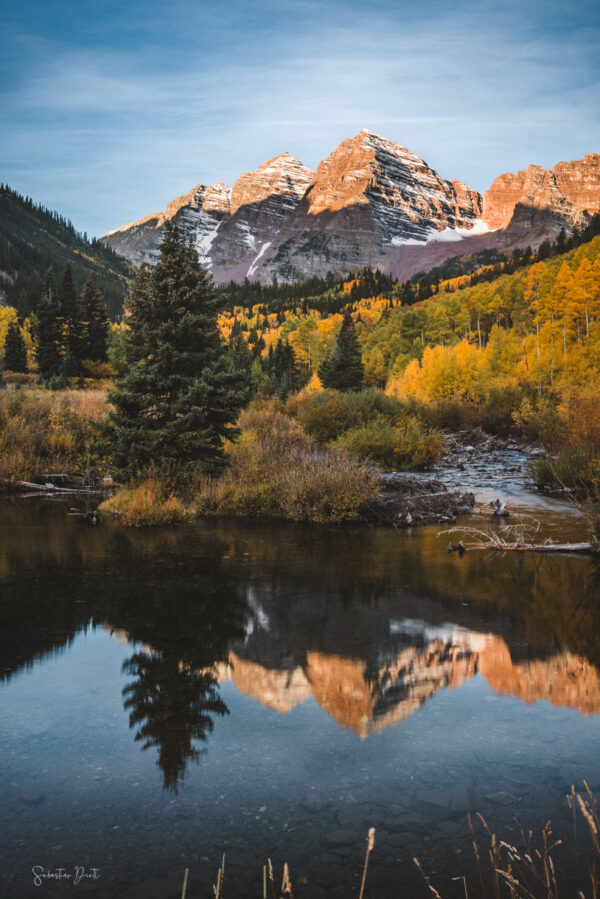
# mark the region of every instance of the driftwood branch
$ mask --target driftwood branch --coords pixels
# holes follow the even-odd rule
[[[2,481],[3,484],[12,488],[17,488],[35,491],[35,493],[52,494],[78,494],[103,495],[105,491],[85,487],[77,488],[70,488],[58,487],[52,484],[39,484],[22,480],[15,481]]]
[[[456,533],[473,538],[471,542],[465,543],[462,539],[458,545],[450,544],[448,548],[449,552],[458,551],[461,558],[467,550],[488,550],[545,553],[578,553],[593,554],[600,553],[600,545],[596,541],[558,544],[549,542],[539,543],[533,542],[540,528],[540,523],[536,522],[534,528],[526,528],[522,522],[518,525],[503,528],[498,531],[486,531],[475,528],[452,528],[439,532],[438,536]]]
[[[543,544],[510,544],[504,543],[490,542],[488,543],[478,543],[464,544],[465,551],[470,549],[479,550],[516,551],[525,552],[548,553],[600,553],[600,545],[590,542],[555,544],[551,543]]]

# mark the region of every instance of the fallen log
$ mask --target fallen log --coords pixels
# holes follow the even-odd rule
[[[569,543],[563,544],[506,544],[495,542],[477,543],[464,544],[464,550],[489,550],[546,553],[600,553],[600,545],[596,543],[592,542]]]
[[[30,490],[36,493],[51,494],[86,494],[103,495],[105,491],[82,487],[80,488],[70,488],[58,487],[53,484],[39,484],[22,480],[12,481],[3,480],[1,483],[5,486],[12,488],[16,488]]]

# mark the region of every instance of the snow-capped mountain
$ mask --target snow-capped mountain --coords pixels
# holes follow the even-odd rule
[[[241,175],[231,190],[225,184],[201,185],[169,204],[164,213],[151,215],[106,234],[102,241],[135,264],[155,262],[165,222],[174,218],[193,241],[203,262],[218,281],[252,279],[264,282],[297,280],[312,275],[345,272],[357,266],[372,265],[404,278],[455,255],[494,246],[505,248],[530,243],[534,245],[566,228],[580,224],[600,208],[600,154],[590,154],[580,161],[557,164],[551,172],[536,166],[497,178],[484,197],[458,180],[446,180],[407,148],[364,129],[356,137],[343,141],[313,172],[286,152]]]

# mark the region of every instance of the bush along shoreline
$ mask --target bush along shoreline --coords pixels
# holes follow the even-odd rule
[[[453,492],[437,480],[422,481],[401,472],[387,474],[371,461],[339,447],[336,440],[325,446],[304,430],[297,419],[288,415],[281,403],[264,401],[252,405],[241,414],[238,424],[240,437],[226,445],[227,466],[221,474],[210,477],[197,473],[183,475],[155,468],[132,482],[102,504],[101,508],[126,525],[136,527],[187,522],[202,516],[222,515],[249,518],[268,518],[320,524],[364,523],[370,525],[400,528],[431,523],[453,523],[458,516],[472,514],[474,495],[468,492]]]
[[[431,523],[453,523],[458,517],[471,514],[474,502],[473,493],[450,490],[436,479],[416,479],[412,472],[430,469],[433,464],[457,454],[453,432],[442,433],[427,420],[423,422],[415,406],[408,407],[376,390],[347,393],[331,390],[299,393],[286,401],[257,398],[239,415],[231,438],[224,441],[222,466],[211,474],[196,467],[181,469],[174,465],[150,465],[126,481],[102,505],[102,509],[124,525],[137,527],[180,524],[205,516],[230,515],[239,517],[281,519],[312,523],[365,523],[372,526],[402,528]],[[0,390],[0,490],[14,490],[19,481],[44,483],[71,473],[73,487],[84,482],[97,487],[116,474],[106,425],[110,407],[105,390],[50,390],[37,386],[10,386]],[[578,504],[598,535],[597,465],[596,444],[595,409],[581,397],[578,403],[553,408],[542,405],[524,409],[516,425],[524,440],[557,448],[532,457],[531,472],[541,491],[558,483],[563,494]],[[344,439],[357,433],[380,435],[381,439],[353,445]],[[504,438],[488,437],[495,447],[507,442]],[[391,431],[392,439],[381,449]]]
[[[319,402],[300,397],[285,405],[277,400],[256,400],[237,418],[235,438],[224,442],[224,463],[220,470],[209,475],[196,468],[183,470],[173,465],[151,465],[127,481],[100,508],[127,526],[168,525],[190,521],[199,516],[228,515],[252,518],[272,518],[319,523],[367,522],[371,524],[406,525],[406,512],[416,507],[394,482],[382,476],[381,456],[371,452],[368,444],[358,452],[346,449],[339,438],[350,431],[351,424],[387,434],[391,428],[404,438],[406,432],[398,422],[402,412],[394,401],[371,390],[349,396],[328,390]],[[48,390],[39,387],[11,388],[0,391],[0,484],[5,490],[14,488],[20,481],[46,483],[58,475],[71,474],[78,484],[86,472],[99,479],[114,473],[110,442],[107,436],[107,419],[110,408],[105,390]],[[417,428],[414,446],[404,443],[405,470],[424,468],[423,441],[428,439],[429,430]],[[328,434],[318,423],[324,412],[328,417],[333,406],[338,410],[334,426],[330,421]],[[432,442],[436,455],[444,444],[436,431]],[[445,512],[453,500],[450,494],[448,503],[442,502]],[[423,496],[422,486],[415,492]]]

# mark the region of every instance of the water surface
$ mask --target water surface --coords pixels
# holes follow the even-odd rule
[[[0,895],[9,897],[89,895],[148,899],[180,896],[184,868],[191,868],[188,897],[209,896],[223,851],[226,855],[226,899],[261,895],[262,864],[271,856],[277,870],[288,860],[297,897],[357,896],[367,827],[377,827],[368,896],[428,895],[411,860],[416,854],[444,896],[464,895],[453,877],[474,872],[466,812],[479,810],[497,832],[515,839],[513,816],[536,828],[549,818],[568,840],[571,824],[564,797],[572,782],[600,788],[600,580],[597,566],[584,558],[469,553],[461,560],[445,551],[448,539],[433,527],[411,532],[219,520],[174,530],[132,532],[107,522],[95,530],[66,515],[69,503],[3,498],[0,507],[0,794]],[[567,505],[554,501],[542,509],[546,533],[581,537],[582,524]],[[34,883],[31,868],[100,868],[98,881]],[[564,875],[572,885],[570,848],[564,847]]]

